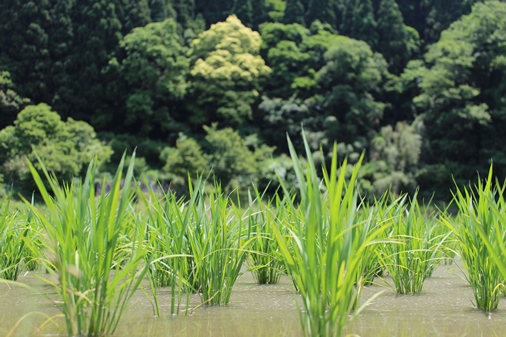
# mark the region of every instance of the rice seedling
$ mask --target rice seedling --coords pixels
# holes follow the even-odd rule
[[[17,280],[19,274],[22,269],[24,257],[26,251],[25,246],[29,231],[28,226],[19,220],[20,215],[18,211],[13,214],[11,214],[9,207],[9,200],[3,202],[5,203],[0,218],[0,277],[9,280]]]
[[[54,196],[51,195],[39,174],[32,164],[28,163],[31,172],[47,208],[47,212],[42,212],[31,204],[30,207],[42,225],[46,239],[44,246],[48,256],[44,261],[48,271],[56,281],[46,280],[54,285],[62,302],[61,309],[64,315],[68,334],[72,336],[95,336],[111,334],[115,331],[129,299],[138,287],[148,268],[142,261],[146,252],[143,242],[146,229],[144,224],[136,221],[129,211],[129,207],[132,197],[131,186],[133,171],[133,159],[131,160],[125,177],[122,182],[124,161],[123,158],[115,175],[111,190],[107,195],[104,191],[96,198],[94,184],[94,164],[90,164],[84,181],[74,181],[61,187],[56,177],[49,174],[40,161],[45,178]]]
[[[41,250],[39,229],[34,220],[33,213],[28,209],[24,207],[11,207],[9,198],[4,203],[2,214],[0,216],[0,278],[16,281],[21,271],[25,269],[30,270],[37,269]]]
[[[187,227],[187,238],[192,257],[192,281],[196,291],[201,294],[202,300],[205,305],[224,305],[228,304],[234,283],[239,275],[243,264],[247,256],[247,251],[251,242],[250,236],[251,232],[250,223],[245,221],[239,205],[234,205],[228,196],[223,194],[219,185],[216,185],[212,192],[206,193],[204,184],[200,182],[193,187],[190,183],[190,196],[192,201],[188,204],[191,222]]]
[[[443,218],[443,222],[453,231],[459,243],[458,249],[466,271],[466,276],[473,290],[476,307],[489,312],[497,309],[499,303],[506,274],[504,268],[504,260],[506,256],[506,252],[503,248],[506,239],[505,218],[504,213],[506,209],[505,201],[503,196],[506,186],[498,183],[493,184],[492,165],[486,182],[479,180],[477,185],[473,188],[458,188],[454,194],[454,201],[458,207],[460,214],[458,223],[448,215]]]
[[[440,232],[435,213],[424,214],[418,202],[416,193],[410,201],[406,195],[393,200],[386,221],[390,224],[387,242],[381,245],[380,256],[383,265],[392,279],[397,293],[402,294],[417,294],[422,292],[425,279],[430,276],[434,270],[441,262],[446,239],[450,235],[451,231]]]
[[[284,272],[284,263],[280,255],[279,246],[274,237],[273,226],[283,211],[283,208],[277,207],[273,207],[270,199],[264,204],[262,196],[257,191],[255,200],[252,200],[250,195],[249,218],[253,241],[250,250],[248,261],[248,266],[254,278],[258,284],[274,284],[278,283],[281,276]],[[277,199],[278,204],[279,206],[279,197]]]
[[[149,247],[146,260],[150,267],[148,275],[152,284],[152,289],[156,298],[156,287],[171,286],[171,300],[170,309],[172,315],[178,315],[183,299],[188,303],[193,290],[192,286],[187,280],[191,278],[192,270],[192,258],[187,238],[187,227],[190,222],[187,204],[183,199],[177,199],[175,194],[168,192],[158,196],[156,192],[149,188],[147,197],[140,191],[139,195],[146,208],[148,228],[146,236]]]
[[[366,253],[364,254],[367,258],[362,259],[361,263],[365,264],[360,268],[363,268],[363,281],[365,286],[373,284],[375,277],[382,275],[384,268],[379,257],[379,244],[371,245],[366,249]],[[379,228],[384,224],[383,215],[385,211],[386,207],[381,207],[384,206],[382,201],[386,196],[372,204],[363,202],[358,206],[356,223],[362,223],[368,221],[372,222],[371,228]],[[377,241],[382,241],[386,239],[386,232],[381,230],[379,234],[376,238]]]
[[[337,153],[337,146],[334,146],[333,156],[330,172],[323,170],[323,183],[318,176],[307,141],[304,139],[309,166],[304,174],[290,139],[288,142],[300,190],[300,204],[296,205],[290,197],[287,202],[290,214],[273,229],[275,235],[286,263],[286,267],[302,297],[302,310],[300,310],[300,319],[304,335],[309,336],[340,336],[352,310],[357,314],[363,307],[357,308],[360,292],[364,282],[363,274],[365,264],[362,260],[368,248],[384,228],[372,230],[372,221],[355,222],[358,196],[355,185],[362,158],[352,169],[351,177],[347,180],[345,170],[347,163],[345,159],[338,174]],[[289,235],[283,235],[282,226],[288,227]],[[280,181],[286,195],[290,195],[282,181]]]

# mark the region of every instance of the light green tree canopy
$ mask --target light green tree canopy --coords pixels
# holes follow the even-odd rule
[[[259,34],[244,26],[236,16],[229,16],[226,21],[212,25],[210,29],[200,34],[192,43],[191,55],[195,63],[191,71],[192,79],[192,88],[195,99],[194,104],[190,107],[196,124],[220,120],[226,123],[236,125],[242,124],[252,116],[251,105],[258,99],[261,81],[269,75],[270,69],[259,54],[262,41]]]
[[[82,173],[91,159],[96,156],[99,165],[110,158],[112,153],[111,149],[100,142],[91,126],[84,122],[70,119],[66,122],[62,121],[59,115],[47,105],[42,103],[36,106],[29,105],[19,113],[14,125],[7,127],[0,131],[0,146],[1,150],[0,163],[6,182],[12,183],[17,188],[29,188],[35,186],[31,182],[29,170],[26,164],[26,157],[33,163],[37,163],[36,155],[40,157],[48,171],[53,172],[60,178],[68,181]]]

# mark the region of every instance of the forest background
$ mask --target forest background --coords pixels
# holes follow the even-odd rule
[[[299,152],[303,153],[301,131],[303,127],[316,163],[329,162],[333,143],[337,143],[340,158],[348,157],[351,163],[366,155],[359,181],[363,195],[372,198],[390,189],[395,193],[420,191],[422,197],[448,201],[453,184],[467,184],[486,173],[492,161],[497,179],[506,178],[506,104],[506,1],[450,0],[73,0],[1,0],[0,7],[0,172],[5,193],[31,193],[34,187],[24,158],[34,160],[36,152],[61,180],[82,175],[92,157],[97,157],[105,178],[124,152],[137,148],[136,171],[139,180],[169,184],[176,190],[184,190],[187,179],[202,173],[220,181],[225,191],[256,186],[274,193],[278,176],[295,184],[286,139],[288,134]]]

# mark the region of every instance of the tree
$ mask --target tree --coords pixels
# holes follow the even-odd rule
[[[252,1],[253,7],[253,25],[251,28],[255,29],[253,30],[258,30],[259,25],[265,22],[269,21],[269,19],[267,7],[267,0],[254,0],[256,1]]]
[[[423,37],[427,43],[432,43],[438,40],[442,31],[446,29],[455,21],[459,19],[462,15],[469,14],[471,11],[472,5],[477,2],[481,2],[483,0],[448,0],[444,1],[424,0],[423,4],[427,9],[428,12],[426,21],[427,26],[423,32]]]
[[[141,1],[125,2],[121,0],[94,0],[90,1],[75,1],[71,13],[71,18],[74,34],[71,52],[67,59],[68,65],[66,70],[72,79],[67,88],[65,111],[71,112],[70,116],[89,121],[97,128],[103,129],[110,126],[114,112],[117,108],[118,99],[117,84],[118,79],[113,76],[109,70],[109,61],[118,50],[120,40],[137,25],[145,26],[150,20],[145,4]]]
[[[29,192],[35,187],[25,160],[27,158],[38,167],[36,156],[42,159],[46,168],[60,179],[68,181],[82,173],[91,158],[96,157],[100,165],[112,155],[110,148],[101,144],[91,126],[84,122],[80,122],[70,119],[66,122],[62,121],[59,115],[47,105],[41,104],[28,106],[20,112],[13,126],[9,126],[0,131],[0,144],[1,150],[0,161],[5,179],[5,182],[13,185],[15,189],[25,189]]]
[[[418,48],[418,37],[417,32],[413,29],[404,25],[402,15],[395,1],[396,0],[377,0],[374,2],[375,8],[375,16],[377,24],[378,43],[375,50],[381,53],[388,63],[390,71],[396,74],[400,74],[406,65]]]
[[[205,138],[208,144],[209,162],[209,166],[216,180],[221,184],[225,191],[231,191],[240,187],[247,188],[258,181],[261,163],[269,158],[272,153],[273,149],[266,146],[262,146],[256,147],[253,151],[249,149],[246,139],[242,138],[239,133],[231,128],[218,129],[216,123],[211,126],[205,126],[204,128],[207,133]]]
[[[475,172],[486,173],[489,160],[493,159],[498,177],[504,178],[506,174],[501,168],[506,162],[502,145],[504,138],[502,131],[506,124],[506,87],[505,84],[506,76],[506,4],[498,1],[488,1],[474,5],[471,13],[451,25],[449,29],[443,32],[439,41],[430,47],[425,56],[425,65],[421,62],[413,62],[404,76],[417,85],[419,93],[414,100],[424,126],[424,147],[422,153],[422,158],[425,165],[425,174],[421,176],[420,181],[427,188],[439,187],[445,192],[451,188],[452,174],[460,184],[474,178]]]
[[[398,122],[394,127],[390,125],[382,127],[377,135],[372,139],[369,154],[369,161],[362,167],[361,174],[361,180],[362,192],[370,194],[370,196],[382,196],[387,190],[396,195],[403,193],[411,193],[415,192],[417,185],[416,179],[422,142],[422,137],[413,126],[405,122]]]
[[[164,148],[160,155],[161,159],[166,163],[162,170],[169,174],[169,178],[173,184],[177,182],[178,184],[185,185],[188,176],[194,180],[200,175],[204,176],[209,169],[209,160],[207,156],[203,151],[200,145],[192,138],[187,137],[183,134],[180,134],[175,147],[168,147]]]
[[[273,69],[271,77],[264,90],[268,96],[286,99],[294,95],[304,98],[312,97],[317,86],[316,73],[325,64],[324,55],[331,46],[337,43],[338,36],[329,24],[325,24],[315,21],[309,29],[297,24],[268,23],[261,25],[260,30],[263,39],[262,52],[268,65]]]
[[[434,0],[396,0],[404,18],[404,22],[409,26],[415,28],[418,32],[422,41],[427,45],[434,43],[438,40],[442,31],[446,29],[455,21],[459,19],[462,15],[466,15],[470,13],[473,4],[483,2],[483,0],[448,0],[444,1]]]
[[[274,98],[264,97],[258,109],[263,113],[261,135],[267,144],[276,145],[276,151],[279,153],[289,153],[286,137],[290,137],[295,148],[300,151],[304,151],[304,146],[301,135],[303,126],[306,138],[311,143],[323,137],[317,132],[321,132],[319,127],[320,125],[317,115],[311,113],[310,101],[304,101],[293,96],[287,100],[279,98]],[[318,149],[320,144],[318,143],[312,147]]]
[[[196,12],[202,14],[206,22],[206,25],[209,26],[215,23],[225,20],[228,16],[232,14],[232,8],[233,10],[235,0],[222,0],[218,1],[214,0],[196,0]]]
[[[165,20],[171,18],[175,19],[177,15],[173,5],[173,0],[148,0],[148,4],[150,12],[150,21],[155,22],[160,22]],[[138,25],[141,26],[143,25]]]
[[[368,147],[370,139],[373,137],[383,115],[385,104],[377,98],[381,92],[387,73],[387,65],[381,54],[373,53],[371,49],[365,42],[352,39],[339,35],[339,42],[325,54],[326,65],[318,73],[318,82],[322,90],[319,102],[324,106],[323,114],[324,114],[327,143],[331,144],[335,141],[342,144],[345,150],[339,153],[344,155],[351,151],[359,153]],[[352,149],[345,144],[353,145]]]
[[[267,12],[267,16],[266,20],[263,21],[265,22],[281,22],[283,18],[285,9],[286,8],[286,4],[285,0],[265,0],[265,9]],[[301,0],[304,1],[306,0]]]
[[[57,29],[61,20],[53,16],[57,9],[52,10],[50,0],[35,1],[6,0],[0,2],[0,12],[3,18],[0,27],[0,58],[4,70],[8,70],[15,83],[24,84],[19,89],[19,94],[36,102],[45,101],[51,103],[55,89],[54,84],[52,62],[61,60],[52,60],[51,37],[51,29]]]
[[[218,121],[232,125],[240,125],[252,117],[252,110],[251,105],[258,99],[261,81],[270,73],[270,69],[259,54],[262,41],[259,34],[244,26],[237,17],[232,15],[226,21],[214,25],[208,30],[202,33],[192,43],[191,57],[194,61],[191,73],[191,88],[193,100],[189,101],[189,109],[192,113],[191,122],[197,125]]]
[[[336,20],[335,13],[333,9],[333,0],[309,0],[308,8],[306,14],[305,20],[309,25],[317,20],[323,23],[327,23],[331,25],[336,29]]]
[[[371,0],[339,0],[340,1],[337,6],[341,15],[338,19],[339,25],[337,28],[340,34],[359,40],[367,42],[371,47],[376,48],[378,41],[377,28],[377,24],[375,20],[373,7]]]
[[[288,24],[296,23],[297,24],[305,25],[305,10],[301,0],[287,0],[283,18],[283,23]]]
[[[10,76],[9,72],[3,71],[5,72],[0,72],[0,128],[3,128],[13,123],[16,118],[16,116],[20,110],[29,103],[29,100],[20,96],[15,90],[15,88]]]
[[[253,27],[254,17],[252,0],[236,0],[235,3],[234,7],[232,11],[239,19],[243,24],[249,27]]]
[[[185,95],[188,84],[186,78],[189,72],[189,60],[185,54],[186,50],[182,45],[182,38],[178,35],[176,22],[172,19],[168,19],[162,22],[152,23],[134,30],[120,41],[121,54],[111,62],[116,68],[126,88],[122,90],[125,94],[125,115],[117,114],[117,118],[114,123],[116,129],[125,133],[125,129],[143,136],[149,135],[154,138],[158,138],[169,131],[177,130],[176,120],[181,117],[178,113],[180,101]]]
[[[177,21],[181,24],[184,29],[193,27],[193,25],[195,14],[195,0],[173,0],[173,7],[177,14]]]

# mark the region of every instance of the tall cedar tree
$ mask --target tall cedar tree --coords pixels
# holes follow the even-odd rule
[[[477,2],[482,2],[475,0],[447,0],[443,1],[435,0],[426,0],[422,1],[427,8],[428,15],[426,21],[426,28],[422,33],[426,42],[431,43],[435,42],[439,39],[441,32],[449,27],[451,23],[457,20],[464,15],[469,14],[471,11],[472,5]]]
[[[245,26],[251,27],[253,26],[254,18],[253,7],[252,0],[236,0],[232,11],[241,21]]]
[[[338,29],[340,34],[359,40],[367,42],[372,48],[376,48],[378,41],[377,24],[374,18],[374,13],[371,0],[341,0],[339,8],[341,13],[340,24]]]
[[[119,42],[123,35],[132,30],[134,22],[143,26],[149,18],[145,17],[142,11],[137,12],[138,16],[134,21],[130,15],[136,13],[130,9],[139,4],[135,2],[129,2],[127,6],[120,0],[97,0],[89,1],[77,0],[72,11],[72,20],[74,32],[74,46],[73,51],[69,58],[69,72],[73,79],[70,88],[69,96],[72,100],[70,108],[74,112],[77,119],[91,120],[95,127],[101,128],[106,125],[102,124],[108,119],[108,114],[114,113],[114,109],[116,102],[114,90],[114,84],[109,82],[116,80],[107,77],[106,72],[109,60],[119,47]]]
[[[177,23],[181,24],[184,29],[188,28],[192,25],[195,13],[195,0],[173,0],[173,7],[177,14]]]
[[[335,13],[333,9],[334,1],[336,0],[309,0],[308,7],[306,14],[306,22],[309,26],[313,22],[317,20],[321,21],[323,23],[327,23],[331,25],[336,29],[336,20]]]
[[[52,83],[51,78],[52,72],[51,61],[50,38],[47,29],[53,25],[51,11],[51,4],[49,0],[36,1],[4,0],[0,3],[0,12],[3,18],[0,28],[0,70],[9,70],[14,83],[19,83],[19,93],[23,96],[32,98],[35,102],[52,100],[51,92],[55,88],[48,88]]]
[[[482,0],[447,0],[443,1],[439,0],[397,0],[397,3],[407,25],[416,29],[424,43],[428,45],[435,42],[439,39],[441,32],[449,27],[451,23],[457,20],[463,15],[469,14],[473,4],[484,1]]]
[[[304,16],[305,14],[305,10],[301,0],[287,0],[283,18],[283,23],[289,24],[293,23],[297,23],[303,25],[305,25],[305,20]]]
[[[266,0],[252,0],[253,10],[253,25],[252,27],[254,30],[258,30],[259,25],[265,22],[269,21],[269,19],[267,11],[267,5]]]
[[[151,22],[159,22],[163,21],[168,18],[176,18],[176,12],[172,4],[172,0],[148,0],[150,12]]]
[[[428,0],[396,0],[396,1],[404,19],[404,23],[408,26],[412,27],[419,32],[420,36],[425,29],[426,25],[426,19],[428,14],[427,7],[423,4]]]
[[[399,74],[405,67],[411,56],[410,43],[410,35],[408,29],[404,24],[402,15],[395,0],[374,0],[373,3],[375,11],[375,16],[377,24],[378,43],[375,50],[381,53],[389,65],[389,69],[392,73]]]
[[[196,6],[196,14],[201,13],[203,16],[208,27],[213,24],[219,22],[224,21],[231,13],[234,6],[235,0],[219,0],[221,1],[213,0],[196,0],[195,4]]]

